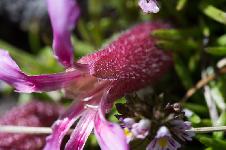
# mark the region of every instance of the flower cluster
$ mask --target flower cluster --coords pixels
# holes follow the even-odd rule
[[[156,103],[159,98],[153,99],[142,99],[137,96],[133,96],[129,95],[131,96],[127,96],[127,103],[123,104],[118,104],[117,107],[121,114],[117,116],[122,124],[122,127],[127,138],[127,143],[132,143],[137,140],[149,140],[149,144],[145,145],[147,150],[176,150],[181,147],[180,142],[191,141],[193,136],[194,136],[194,132],[187,132],[191,127],[191,123],[183,120],[184,116],[184,113],[181,108],[180,104],[176,103],[172,105],[168,104],[169,105],[164,105],[160,100]],[[149,100],[153,102],[150,103],[148,102]],[[145,106],[142,109],[141,106]]]
[[[54,121],[63,113],[64,108],[61,106],[55,104],[49,103],[40,102],[36,101],[33,101],[29,103],[24,105],[15,107],[3,115],[0,119],[0,125],[11,125],[39,127],[47,127],[51,126]],[[46,135],[36,135],[20,134],[4,133],[0,133],[0,149],[3,150],[15,149],[28,150],[38,150],[44,147]]]
[[[124,125],[124,131],[127,137],[127,142],[129,142],[137,138],[138,139],[142,139],[146,138],[146,137],[149,133],[150,128],[151,124],[150,120],[146,119],[141,119],[137,124],[133,118],[124,118],[122,121]]]
[[[61,144],[66,134],[73,124],[77,123],[73,132],[66,144],[64,149],[82,149],[88,137],[91,133],[93,129],[101,148],[107,150],[120,149],[125,150],[129,148],[123,131],[119,125],[108,121],[104,116],[110,109],[116,99],[121,97],[128,93],[135,91],[148,85],[153,84],[163,76],[169,69],[172,65],[172,58],[170,53],[164,52],[156,46],[156,39],[149,33],[155,30],[170,27],[166,24],[161,22],[149,22],[138,24],[122,34],[114,41],[106,47],[95,53],[83,57],[77,61],[74,61],[73,48],[71,41],[71,32],[74,27],[74,24],[78,19],[80,12],[77,2],[73,0],[48,0],[48,10],[53,30],[53,47],[54,53],[57,59],[65,68],[65,72],[45,75],[40,75],[30,76],[21,71],[17,65],[6,51],[0,49],[0,79],[15,87],[18,92],[43,92],[63,89],[68,97],[74,99],[73,103],[70,107],[53,125],[53,134],[47,138],[47,143],[44,150],[60,150]]]

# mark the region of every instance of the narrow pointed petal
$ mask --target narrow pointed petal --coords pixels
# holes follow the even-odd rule
[[[74,60],[73,51],[73,47],[70,39],[71,37],[71,32],[73,29],[78,19],[80,13],[80,9],[76,1],[77,0],[47,0],[49,14],[53,30],[53,47],[55,55],[59,62],[65,66],[66,67],[71,67],[73,64]]]
[[[93,129],[94,125],[94,119],[97,113],[97,110],[93,109],[88,109],[81,115],[83,115],[80,119],[76,126],[76,127],[73,132],[66,146],[65,150],[82,150],[88,138],[88,137],[91,133]]]
[[[128,144],[127,143],[126,137],[122,129],[118,124],[112,123],[106,120],[104,116],[104,114],[108,108],[107,104],[107,98],[106,100],[107,94],[105,94],[102,99],[101,101],[101,105],[98,112],[98,116],[97,114],[94,121],[94,131],[99,144],[102,150],[128,150],[129,148]]]
[[[10,56],[8,52],[0,49],[0,80],[2,80],[15,87],[18,92],[27,92],[25,93],[36,92],[49,91],[58,90],[70,84],[72,80],[73,80],[81,75],[78,71],[74,71],[62,73],[43,75],[29,76],[22,72],[18,66]]]
[[[78,102],[71,106],[72,108],[73,106],[73,111],[69,112],[67,112],[67,117],[63,117],[63,118],[56,121],[53,126],[53,133],[49,136],[47,137],[46,142],[46,147],[45,145],[44,150],[60,150],[60,148],[62,141],[64,137],[67,133],[70,128],[77,119],[81,116],[83,109],[83,103]],[[71,108],[70,110],[72,110]],[[63,116],[65,116],[64,114]]]

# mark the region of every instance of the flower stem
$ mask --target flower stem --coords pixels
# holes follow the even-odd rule
[[[216,79],[218,76],[226,73],[226,65],[222,66],[221,65],[221,69],[220,67],[219,70],[215,73],[217,74],[210,75],[198,81],[195,86],[194,86],[187,91],[185,95],[182,99],[181,102],[184,103],[192,96],[200,89],[204,87],[206,85],[211,81]]]
[[[207,133],[219,131],[226,131],[226,126],[217,126],[215,127],[207,127],[193,128],[189,130],[185,130],[188,132],[203,133]]]
[[[12,126],[4,125],[2,126],[1,124],[0,128],[0,132],[11,133],[16,133],[31,134],[50,134],[52,133],[52,129],[48,127],[34,127],[18,126]]]
[[[50,134],[52,133],[52,129],[49,127],[35,127],[19,126],[4,125],[0,125],[0,134],[1,132],[4,133],[14,133],[29,134]],[[71,134],[72,132],[72,130],[69,130],[68,134]]]
[[[50,134],[52,133],[52,129],[49,127],[35,127],[19,126],[4,125],[0,125],[0,133],[12,133],[29,134]],[[206,133],[220,131],[226,131],[226,126],[219,126],[217,127],[207,127],[193,128],[189,130],[185,130],[188,132],[202,133]],[[71,134],[72,132],[72,130],[69,130],[68,134]]]

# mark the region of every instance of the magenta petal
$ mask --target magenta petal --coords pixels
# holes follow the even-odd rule
[[[76,0],[47,0],[48,4],[48,10],[53,30],[53,47],[55,55],[60,63],[61,63],[66,67],[70,67],[72,66],[74,61],[73,56],[73,47],[70,39],[71,37],[71,33],[78,18],[80,13],[80,10]]]
[[[32,83],[31,83],[25,80],[27,80],[27,76],[23,73],[21,71],[17,64],[13,61],[11,57],[10,57],[8,52],[0,49],[0,80],[2,80],[12,85],[18,89],[23,89],[23,91],[29,91],[34,88],[33,87]]]
[[[72,80],[80,76],[81,75],[78,71],[74,71],[62,73],[45,75],[29,76],[22,72],[18,66],[13,60],[10,56],[8,52],[3,50],[0,50],[0,80],[2,80],[15,87],[18,92],[25,92],[27,93],[34,92],[51,91],[60,89],[70,84]]]
[[[66,146],[65,150],[82,150],[88,137],[92,131],[94,126],[94,120],[96,113],[97,115],[97,110],[91,109],[89,109],[85,111],[79,121],[70,138],[70,139],[66,145]]]
[[[107,104],[106,106],[107,101],[106,98],[106,93],[103,97],[103,98],[101,101],[101,105],[97,115],[96,116],[94,122],[94,131],[99,144],[102,150],[128,150],[129,148],[128,143],[127,145],[126,137],[122,129],[118,124],[112,123],[106,120],[104,116],[104,111],[105,113],[108,108]]]
[[[128,145],[126,141],[126,138],[123,131],[119,125],[112,123],[109,122],[98,115],[97,116],[95,119],[95,134],[99,143],[100,146],[102,150],[129,150]]]
[[[60,150],[61,143],[64,137],[67,133],[70,128],[76,120],[80,117],[84,107],[83,103],[76,103],[71,107],[75,108],[70,112],[71,113],[67,112],[67,117],[60,119],[55,122],[53,126],[53,132],[48,138],[47,136],[46,142],[47,142],[45,147],[44,150]]]

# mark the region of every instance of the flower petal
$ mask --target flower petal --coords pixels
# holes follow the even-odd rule
[[[155,150],[159,149],[166,150],[176,150],[181,147],[181,144],[176,141],[172,136],[169,130],[166,126],[162,126],[158,129],[157,134],[155,137],[147,147],[147,150]]]
[[[75,108],[69,113],[68,111],[67,113],[67,117],[57,120],[53,126],[53,133],[49,136],[47,137],[46,142],[47,142],[45,147],[44,150],[60,150],[61,143],[64,137],[67,133],[70,128],[76,120],[80,117],[84,107],[83,103],[78,102],[71,106],[71,107]],[[72,110],[71,108],[70,110]]]
[[[149,13],[155,13],[159,12],[160,9],[159,8],[158,4],[156,0],[139,0],[138,5],[139,3],[140,8],[144,11],[142,12]]]
[[[73,57],[73,47],[70,39],[71,37],[71,32],[73,29],[75,24],[78,19],[80,13],[80,9],[76,1],[74,0],[47,0],[48,6],[48,10],[53,30],[53,47],[55,55],[59,62],[63,64],[66,67],[70,67],[72,66],[74,61]]]
[[[81,117],[68,142],[66,145],[65,150],[70,150],[74,149],[78,150],[82,150],[88,137],[92,131],[94,126],[94,119],[97,113],[97,110],[93,109],[89,109],[84,112],[82,117]]]
[[[81,72],[80,74],[79,71],[73,71],[61,73],[45,75],[41,75],[29,76],[22,72],[18,66],[10,56],[8,52],[0,49],[0,80],[2,80],[15,87],[18,92],[25,92],[27,93],[34,92],[51,91],[60,89],[70,84],[72,80],[76,78],[81,76]]]
[[[187,141],[185,140],[191,141],[193,136],[195,136],[195,133],[193,132],[186,132],[186,130],[188,130],[192,128],[191,123],[187,121],[184,122],[183,120],[173,120],[171,121],[170,122],[171,128],[174,133],[177,137],[183,141]]]
[[[107,106],[106,108],[107,98],[106,100],[107,94],[104,94],[103,98],[102,98],[100,107],[98,113],[95,118],[94,123],[94,131],[99,144],[102,150],[128,150],[129,148],[126,137],[121,127],[118,125],[114,123],[109,122],[105,119],[104,114],[108,108]]]

